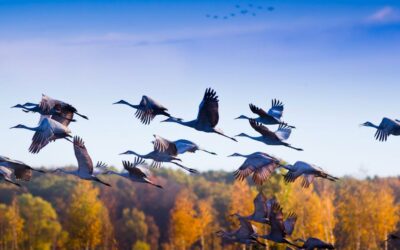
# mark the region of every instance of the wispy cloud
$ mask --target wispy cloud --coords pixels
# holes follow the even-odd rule
[[[371,15],[367,18],[367,21],[371,23],[389,23],[400,22],[400,11],[394,8],[389,6],[386,6],[378,10]]]
[[[70,39],[64,43],[71,45],[93,45],[122,44],[134,46],[141,46],[165,44],[178,43],[196,40],[229,36],[243,35],[263,32],[267,30],[267,25],[253,25],[251,26],[237,26],[213,28],[185,30],[170,32],[151,34],[142,34],[120,33],[108,33],[100,35],[90,36],[86,36]]]

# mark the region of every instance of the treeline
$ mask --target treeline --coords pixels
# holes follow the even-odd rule
[[[358,250],[373,249],[396,249],[395,244],[385,241],[387,235],[400,229],[399,220],[400,178],[375,178],[364,180],[344,178],[337,182],[319,181],[309,189],[302,189],[299,183],[286,185],[281,175],[275,175],[259,189],[245,182],[234,181],[232,173],[220,171],[205,172],[197,176],[189,176],[182,172],[168,169],[157,170],[157,182],[165,188],[159,189],[143,184],[136,184],[115,176],[102,176],[114,187],[110,188],[71,177],[48,174],[36,174],[31,182],[20,188],[0,182],[0,249],[132,249],[136,250],[159,249],[169,250],[198,249],[240,249],[236,246],[225,245],[214,233],[220,229],[235,230],[239,223],[230,215],[237,212],[246,216],[253,211],[253,199],[260,189],[269,197],[276,196],[284,209],[284,213],[295,212],[298,216],[293,238],[305,238],[312,236],[335,244],[338,249]],[[286,249],[285,247],[269,243],[267,249]],[[269,228],[258,224],[259,234]]]

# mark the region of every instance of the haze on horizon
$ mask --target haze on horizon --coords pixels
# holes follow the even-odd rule
[[[217,152],[218,157],[202,153],[182,155],[184,165],[201,170],[222,169],[232,172],[243,160],[225,157],[235,152],[246,153],[265,151],[291,162],[302,160],[317,164],[336,176],[351,175],[362,177],[367,175],[396,176],[400,173],[397,166],[400,138],[392,136],[384,143],[376,141],[373,136],[375,131],[358,125],[366,121],[377,123],[385,116],[399,119],[400,63],[400,5],[398,1],[358,0],[326,2],[314,1],[272,1],[225,1],[216,3],[212,1],[149,1],[122,2],[106,1],[0,1],[0,113],[2,120],[0,127],[0,154],[38,166],[76,165],[72,147],[67,141],[52,142],[36,156],[27,152],[33,133],[8,129],[17,124],[36,125],[39,116],[9,108],[17,103],[38,102],[42,93],[70,103],[89,116],[89,121],[80,119],[71,126],[73,133],[83,138],[94,160],[121,167],[121,161],[133,158],[117,155],[129,149],[144,153],[152,150],[153,133],[169,139],[189,139],[210,150]],[[199,104],[207,87],[215,88],[220,100],[220,120],[218,126],[231,136],[244,132],[256,135],[246,121],[233,119],[241,114],[250,115],[249,102],[268,110],[273,97],[285,103],[284,120],[297,127],[288,142],[305,149],[301,152],[281,147],[268,146],[240,137],[236,143],[215,134],[206,134],[174,124],[162,124],[157,117],[149,127],[142,124],[134,117],[134,109],[111,104],[121,98],[136,104],[145,93],[167,107],[172,115],[188,120],[196,117]],[[237,4],[245,6],[249,3],[265,6],[274,6],[276,10],[251,16],[243,15],[225,20],[206,18],[207,14],[231,13]]]

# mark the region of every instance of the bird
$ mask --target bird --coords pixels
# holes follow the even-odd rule
[[[193,142],[185,139],[180,139],[175,141],[171,141],[157,135],[154,135],[155,139],[153,142],[154,146],[155,144],[158,151],[166,152],[172,156],[176,156],[180,154],[183,154],[187,152],[194,153],[197,151],[201,151],[214,155],[216,155],[216,153],[206,150],[202,148]]]
[[[218,104],[219,101],[215,91],[211,88],[207,88],[204,95],[202,102],[200,104],[197,118],[194,120],[186,122],[179,118],[171,117],[162,122],[172,122],[196,129],[196,130],[209,133],[216,133],[223,136],[228,138],[234,141],[238,141],[236,139],[228,136],[223,133],[221,129],[215,127],[218,123],[219,119]]]
[[[20,161],[11,159],[7,157],[3,156],[0,156],[0,166],[3,166],[13,170],[14,175],[17,180],[30,181],[30,180],[32,176],[32,171],[34,171],[42,173],[47,173],[44,171],[39,169],[35,169],[24,163]]]
[[[107,167],[105,172],[100,174],[114,174],[128,179],[133,182],[146,183],[154,186],[158,188],[162,189],[163,187],[159,185],[152,182],[148,177],[147,169],[146,169],[140,166],[143,166],[145,162],[144,160],[138,157],[136,157],[133,163],[132,163],[128,161],[122,161],[124,169],[128,172],[118,173],[114,171],[110,170],[107,169]]]
[[[267,127],[264,126],[260,123],[253,119],[250,119],[249,122],[252,128],[261,134],[262,135],[257,137],[255,136],[250,136],[244,133],[235,136],[247,137],[254,140],[261,142],[268,145],[279,145],[287,147],[294,149],[298,151],[303,151],[303,149],[294,147],[289,144],[290,143],[285,142],[289,137],[291,133],[291,128],[289,127],[285,124],[280,124],[278,128],[279,129],[274,132],[270,131]]]
[[[12,171],[4,166],[0,166],[0,179],[2,179],[7,182],[15,185],[20,187],[21,186],[20,184],[13,181],[12,178]]]
[[[79,113],[76,108],[69,104],[59,100],[57,100],[43,94],[42,93],[42,98],[39,104],[28,102],[22,105],[18,104],[11,108],[21,108],[25,112],[34,112],[38,113],[42,115],[50,115],[52,119],[53,119],[67,126],[70,122],[74,122],[73,116],[75,114],[87,120],[88,120],[88,117]]]
[[[143,95],[139,105],[134,105],[124,100],[121,100],[117,102],[113,103],[114,104],[122,104],[127,105],[135,109],[136,109],[135,115],[143,124],[147,125],[158,115],[163,115],[168,117],[172,117],[171,116],[167,111],[169,110],[165,107],[163,106],[162,105],[151,98],[145,95]]]
[[[73,145],[75,154],[78,164],[78,170],[66,170],[59,168],[54,170],[53,173],[60,172],[65,174],[72,175],[79,177],[80,179],[97,182],[107,186],[111,186],[111,185],[99,179],[94,173],[93,162],[88,152],[84,142],[79,136],[75,136],[73,140]],[[96,168],[106,168],[105,164],[101,162],[97,162]]]
[[[35,154],[39,153],[41,149],[45,147],[49,142],[54,141],[58,139],[65,139],[71,142],[70,138],[71,130],[66,126],[52,119],[48,116],[42,116],[39,124],[37,127],[29,127],[22,124],[16,125],[10,129],[16,128],[25,129],[35,131],[35,133],[32,139],[32,142],[29,148],[29,152]]]
[[[242,165],[234,173],[235,179],[239,180],[243,180],[250,175],[253,174],[252,179],[256,185],[262,185],[271,175],[275,170],[280,167],[280,160],[277,159],[265,153],[261,152],[256,152],[249,155],[244,155],[237,153],[230,155],[230,157],[245,157],[246,159]]]
[[[153,151],[147,154],[139,154],[133,151],[129,150],[125,152],[120,154],[120,155],[131,154],[129,155],[134,155],[141,158],[148,159],[152,159],[153,161],[150,166],[156,168],[161,167],[162,163],[164,162],[168,162],[176,165],[189,172],[194,174],[198,173],[198,171],[194,169],[186,167],[176,161],[182,162],[180,161],[182,160],[178,158],[176,154],[171,154],[167,151],[164,151],[164,150],[159,143],[158,143],[156,139],[153,143]]]
[[[257,229],[248,221],[244,219],[240,218],[239,217],[240,226],[238,229],[232,232],[228,232],[221,230],[217,231],[216,234],[223,239],[231,243],[235,243],[236,242],[242,244],[249,245],[258,244],[263,246],[267,246],[264,243],[260,242],[257,238]]]
[[[300,249],[308,250],[323,249],[335,249],[335,248],[332,244],[328,243],[325,242],[317,238],[316,238],[311,237],[306,240],[302,239],[298,239],[294,240],[297,242],[301,242],[305,243],[300,247]]]
[[[270,223],[269,219],[271,211],[271,204],[275,203],[275,198],[269,199],[267,201],[267,199],[261,190],[254,199],[253,202],[254,206],[254,210],[252,214],[248,216],[242,216],[237,213],[232,215],[236,215],[239,218],[246,219],[244,220],[249,220],[260,223],[264,224],[268,224]]]
[[[286,183],[293,182],[299,177],[303,174],[302,187],[307,188],[309,187],[312,182],[313,184],[314,179],[318,177],[330,180],[330,181],[334,181],[338,180],[338,178],[328,174],[323,169],[312,164],[307,163],[302,161],[298,161],[293,165],[283,165],[282,167],[288,170],[288,171],[284,177],[284,179]]]
[[[270,232],[265,235],[260,235],[259,237],[278,243],[283,243],[291,245],[299,248],[299,246],[289,240],[286,236],[290,236],[293,232],[295,224],[298,216],[294,213],[289,213],[285,221],[283,221],[284,216],[280,205],[277,201],[272,205],[271,212],[270,217],[269,217],[271,228]]]
[[[246,119],[248,120],[253,119],[260,123],[264,124],[265,125],[273,125],[282,124],[284,123],[281,119],[283,113],[284,107],[283,103],[277,99],[273,99],[272,102],[271,108],[267,112],[260,108],[252,104],[249,104],[250,110],[255,114],[259,116],[256,118],[250,118],[244,115],[241,115],[235,119]],[[295,128],[294,126],[286,125],[291,128]]]
[[[379,125],[380,126],[375,125],[372,123],[368,121],[362,124],[361,125],[361,126],[372,127],[377,129],[376,133],[375,134],[375,139],[381,141],[387,141],[388,136],[392,135],[396,136],[400,135],[400,120],[395,119],[395,120],[385,117],[384,117]]]

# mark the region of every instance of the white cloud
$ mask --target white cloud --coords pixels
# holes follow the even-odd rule
[[[396,9],[392,7],[388,6],[386,6],[378,10],[368,17],[367,21],[374,23],[385,23],[400,22],[400,12]]]

